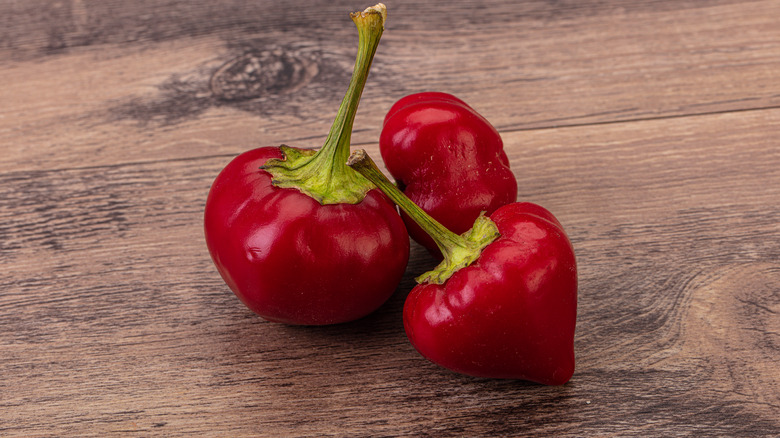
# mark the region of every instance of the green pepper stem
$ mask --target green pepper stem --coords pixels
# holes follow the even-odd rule
[[[333,171],[343,171],[350,153],[350,144],[353,125],[357,110],[373,59],[383,32],[387,11],[384,4],[378,3],[377,5],[367,8],[361,12],[350,13],[350,16],[359,31],[359,48],[351,79],[346,94],[343,99],[324,145],[315,156],[323,156],[322,161],[331,165]]]
[[[431,283],[442,284],[456,271],[471,264],[478,259],[483,249],[499,237],[498,230],[492,220],[481,214],[471,229],[462,235],[457,235],[437,221],[412,201],[391,182],[385,176],[370,157],[364,150],[357,150],[350,155],[347,165],[358,172],[375,185],[384,193],[427,233],[434,241],[443,255],[443,261],[435,268],[417,278],[418,283]]]
[[[391,182],[379,169],[376,164],[365,151],[361,149],[352,153],[347,164],[373,183],[430,235],[435,242],[445,258],[452,248],[458,246],[465,246],[464,238],[454,233],[442,225],[413,202]]]
[[[268,160],[261,168],[271,174],[273,185],[283,188],[295,188],[318,200],[322,204],[359,203],[373,186],[361,176],[347,167],[345,163],[349,157],[352,129],[359,102],[366,83],[371,65],[384,29],[387,13],[386,6],[381,3],[350,15],[358,30],[359,38],[358,53],[349,85],[323,147],[315,153],[304,152],[288,147],[280,148],[285,158]]]

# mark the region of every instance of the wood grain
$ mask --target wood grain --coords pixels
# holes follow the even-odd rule
[[[234,154],[251,146],[283,143],[317,146],[326,133],[351,68],[354,38],[343,14],[367,5],[339,1],[318,6],[323,18],[303,34],[293,29],[311,21],[299,2],[116,2],[35,0],[0,5],[0,152],[0,436],[775,436],[780,434],[780,161],[777,139],[780,114],[778,3],[725,1],[511,2],[432,2],[425,21],[418,19],[413,2],[390,3],[390,19],[358,117],[355,141],[378,158],[376,141],[384,111],[400,95],[431,87],[463,96],[499,127],[523,198],[554,211],[572,237],[580,269],[579,315],[575,344],[578,363],[573,380],[562,388],[455,375],[424,360],[408,343],[399,317],[414,277],[435,263],[420,246],[413,245],[410,265],[393,298],[370,317],[348,324],[313,329],[267,323],[245,309],[219,278],[203,243],[202,210],[211,181]],[[257,94],[269,70],[246,70],[244,81],[225,65],[232,60],[258,66],[288,62],[295,74],[279,77],[283,87]],[[235,74],[221,79],[236,95],[217,97],[212,86],[215,72]]]
[[[0,143],[7,145],[1,171],[18,169],[67,168],[72,166],[237,153],[253,146],[286,143],[303,147],[321,146],[347,83],[354,58],[355,33],[343,12],[345,5],[324,7],[314,32],[295,31],[303,19],[300,12],[279,12],[276,6],[253,6],[254,14],[245,13],[248,7],[225,1],[213,23],[183,34],[193,22],[215,12],[211,2],[167,2],[154,7],[166,13],[140,13],[149,3],[103,2],[73,2],[69,20],[87,23],[62,27],[76,29],[61,38],[68,44],[53,52],[45,50],[45,38],[29,34],[6,37],[10,61],[0,71],[0,82],[15,86],[0,88],[0,102],[13,103],[0,108]],[[477,15],[464,3],[430,8],[438,12],[420,19],[411,3],[398,2],[397,15],[391,15],[356,122],[355,143],[376,143],[383,114],[395,100],[408,93],[433,89],[454,93],[472,103],[503,132],[528,129],[776,107],[780,105],[778,45],[780,30],[773,19],[780,14],[778,2],[727,3],[703,7],[700,1],[670,12],[678,2],[618,3],[593,1],[571,6],[531,2],[519,9],[511,2],[495,2]],[[210,89],[212,75],[228,62],[250,55],[260,57],[279,52],[311,70],[303,83],[269,83],[267,93],[249,94],[245,100],[224,101]],[[25,29],[16,19],[6,33],[22,33]],[[249,17],[261,17],[258,27],[247,25]],[[104,36],[79,37],[79,32]],[[113,21],[128,20],[125,28]],[[137,27],[153,34],[131,31]],[[140,16],[150,21],[144,28]]]

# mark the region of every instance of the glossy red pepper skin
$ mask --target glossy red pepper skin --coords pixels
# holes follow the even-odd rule
[[[411,342],[420,353],[433,362],[457,372],[480,377],[523,379],[549,385],[561,385],[573,376],[575,361],[573,344],[576,319],[577,295],[577,275],[575,256],[569,240],[557,219],[546,209],[532,203],[513,203],[498,209],[490,216],[501,236],[485,247],[477,260],[470,265],[457,271],[442,285],[427,283],[416,286],[408,296],[403,313],[404,326]]]
[[[491,213],[502,206],[517,200],[517,185],[499,134],[489,122],[463,101],[449,94],[437,92],[426,92],[409,95],[396,102],[387,113],[380,137],[380,152],[386,167],[404,193],[416,204],[451,231],[460,234],[470,229],[481,212]],[[410,236],[437,257],[441,257],[440,251],[432,239],[406,215],[402,214]]]
[[[409,252],[409,239],[404,225],[393,204],[377,189],[370,190],[362,201],[356,204],[323,204],[294,188],[279,188],[272,185],[270,174],[260,168],[267,160],[284,156],[278,147],[267,147],[248,151],[236,157],[217,176],[207,198],[204,221],[207,246],[218,271],[233,292],[252,310],[269,321],[306,325],[322,325],[351,321],[371,313],[391,296],[405,271]]]

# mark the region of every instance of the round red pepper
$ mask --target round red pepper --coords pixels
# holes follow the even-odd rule
[[[395,103],[387,113],[380,137],[380,151],[384,164],[406,196],[450,230],[459,234],[467,231],[481,213],[491,213],[501,206],[515,201],[517,196],[517,184],[498,132],[488,121],[463,101],[449,94],[438,92],[425,92],[406,96]],[[436,256],[442,256],[435,242],[405,214],[402,214],[411,237]]]
[[[442,264],[417,278],[418,284],[408,296],[403,311],[404,328],[413,346],[429,360],[456,372],[483,377],[522,379],[550,385],[565,384],[573,375],[575,363],[573,344],[576,320],[577,294],[577,270],[573,248],[559,221],[543,207],[530,203],[512,203],[499,208],[489,216],[479,216],[469,231],[461,235],[452,233],[413,203],[388,181],[361,150],[350,157],[350,164],[378,186],[433,237],[444,257]]]
[[[252,310],[267,320],[293,324],[321,325],[351,321],[372,312],[388,299],[399,283],[408,261],[409,239],[405,227],[392,202],[368,181],[346,165],[354,116],[373,56],[382,33],[385,16],[385,8],[381,4],[351,16],[359,31],[360,47],[351,83],[325,144],[318,152],[285,146],[260,148],[240,154],[222,170],[212,185],[206,204],[204,222],[206,241],[215,266],[232,291]]]

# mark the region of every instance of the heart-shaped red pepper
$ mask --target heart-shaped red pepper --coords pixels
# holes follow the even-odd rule
[[[480,377],[523,379],[550,385],[564,384],[572,377],[575,361],[573,345],[577,303],[577,270],[573,248],[559,221],[543,207],[530,203],[514,203],[501,207],[488,217],[480,216],[469,231],[459,236],[450,232],[408,199],[384,177],[369,158],[360,151],[351,157],[349,164],[378,186],[436,241],[444,256],[443,262],[433,270],[417,278],[419,284],[409,294],[403,311],[404,325],[410,341],[421,354],[433,362],[457,372]]]
[[[558,221],[544,208],[532,203],[513,203],[498,209],[490,217],[501,236],[485,247],[473,263],[454,272],[443,284],[423,283],[413,289],[404,306],[404,325],[410,341],[419,352],[433,362],[455,371],[475,376],[522,379],[552,385],[563,384],[571,378],[574,370],[573,340],[576,318],[577,296],[577,274],[573,249]]]

